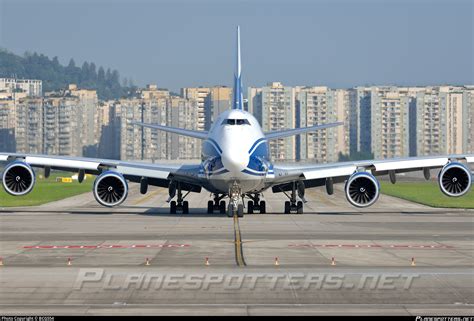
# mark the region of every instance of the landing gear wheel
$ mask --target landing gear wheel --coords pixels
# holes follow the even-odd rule
[[[227,214],[228,217],[233,217],[234,213],[234,207],[232,203],[229,203]]]
[[[285,201],[284,213],[286,214],[290,214],[291,212],[291,205],[289,201]]]
[[[244,216],[243,205],[241,204],[239,204],[237,208],[237,214],[239,218],[242,218]]]
[[[185,214],[189,214],[189,205],[188,201],[184,201],[182,207],[182,213]]]
[[[248,214],[253,214],[254,210],[254,205],[253,201],[248,201]]]
[[[260,214],[265,214],[266,212],[266,203],[265,201],[261,201],[260,204]]]
[[[209,214],[213,214],[213,203],[214,205],[213,201],[209,200],[211,201],[208,201],[207,209],[207,213]]]
[[[226,205],[225,201],[221,201],[219,206],[220,214],[225,214],[226,212]]]
[[[303,214],[303,203],[302,201],[298,201],[297,206],[297,214]]]
[[[172,201],[170,204],[170,214],[176,214],[177,207],[176,205],[176,201]]]

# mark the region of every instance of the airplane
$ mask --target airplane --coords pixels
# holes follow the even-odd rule
[[[170,213],[189,214],[189,202],[184,200],[190,192],[200,193],[204,189],[213,194],[213,200],[208,201],[208,213],[218,212],[230,216],[244,217],[244,198],[248,198],[247,213],[266,213],[266,204],[262,197],[263,192],[271,189],[272,193],[281,193],[289,199],[284,202],[284,214],[303,213],[305,189],[324,186],[330,196],[334,191],[334,184],[344,183],[344,193],[349,203],[355,207],[364,208],[372,205],[379,199],[380,185],[376,176],[389,176],[391,182],[396,183],[396,174],[414,171],[422,171],[426,180],[430,179],[432,169],[440,169],[438,181],[441,191],[449,197],[458,197],[464,195],[471,189],[472,175],[469,164],[474,162],[474,154],[359,161],[326,164],[284,165],[272,162],[269,151],[269,141],[342,125],[341,122],[264,133],[256,118],[250,112],[244,111],[241,72],[240,28],[237,26],[237,49],[232,108],[219,115],[208,132],[183,129],[153,124],[131,122],[129,126],[140,126],[195,138],[202,141],[202,160],[200,164],[186,165],[152,164],[114,160],[14,153],[0,153],[0,162],[7,162],[2,175],[2,185],[9,194],[16,196],[26,195],[33,189],[36,180],[33,168],[43,168],[46,178],[52,169],[78,173],[78,181],[82,182],[86,173],[96,175],[93,187],[93,195],[99,204],[109,207],[118,206],[127,199],[129,182],[140,184],[140,192],[146,195],[149,185],[168,188],[169,194]]]

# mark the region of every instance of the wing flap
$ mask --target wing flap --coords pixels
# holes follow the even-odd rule
[[[116,167],[116,171],[121,173],[125,175],[138,176],[161,179],[168,179],[170,172],[171,171],[166,171],[149,168],[139,167],[134,167],[126,165],[119,165]]]
[[[356,171],[357,167],[357,166],[353,165],[349,165],[347,166],[329,168],[317,170],[312,170],[304,171],[303,174],[305,178],[309,180],[316,179],[331,177],[343,176],[347,176],[352,174]]]
[[[69,159],[65,158],[66,159],[58,158],[45,157],[29,156],[25,156],[25,162],[34,166],[44,166],[62,168],[80,169],[91,170],[99,170],[100,162],[89,161]]]
[[[445,165],[449,161],[448,157],[440,157],[442,158],[424,159],[420,159],[404,160],[384,162],[374,162],[374,166],[376,171],[399,170],[416,168],[435,167],[441,167]]]

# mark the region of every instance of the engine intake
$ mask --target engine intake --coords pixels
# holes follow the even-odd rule
[[[35,184],[35,174],[31,166],[26,163],[22,162],[13,162],[6,167],[3,173],[2,179],[2,183],[5,191],[11,195],[16,196],[22,196],[28,194],[33,188]]]
[[[114,172],[110,172],[101,173],[95,180],[93,188],[93,193],[98,203],[104,206],[111,207],[119,205],[127,198],[128,192],[128,185],[125,179],[121,174]]]
[[[438,181],[441,191],[446,195],[450,197],[459,197],[465,195],[470,189],[472,182],[472,175],[469,169],[465,165],[456,162],[452,162],[444,166],[440,172],[438,177]]]
[[[366,172],[359,172],[354,174],[346,181],[345,188],[345,192],[347,200],[353,205],[361,208],[370,206],[376,202],[379,196],[380,192],[380,188],[379,183],[375,177],[371,174]]]

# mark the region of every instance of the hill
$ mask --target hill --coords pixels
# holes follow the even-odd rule
[[[64,66],[59,63],[58,57],[50,58],[42,54],[34,53],[26,53],[22,56],[17,55],[6,50],[0,48],[0,78],[15,78],[38,79],[43,81],[43,92],[54,91],[64,88],[71,83],[77,84],[81,88],[97,90],[99,99],[116,99],[127,95],[133,91],[134,86],[126,80],[121,84],[120,80],[120,76],[117,70],[104,69],[101,65],[98,69],[94,63],[84,62],[82,67],[77,67],[73,59],[70,60],[68,65]]]

